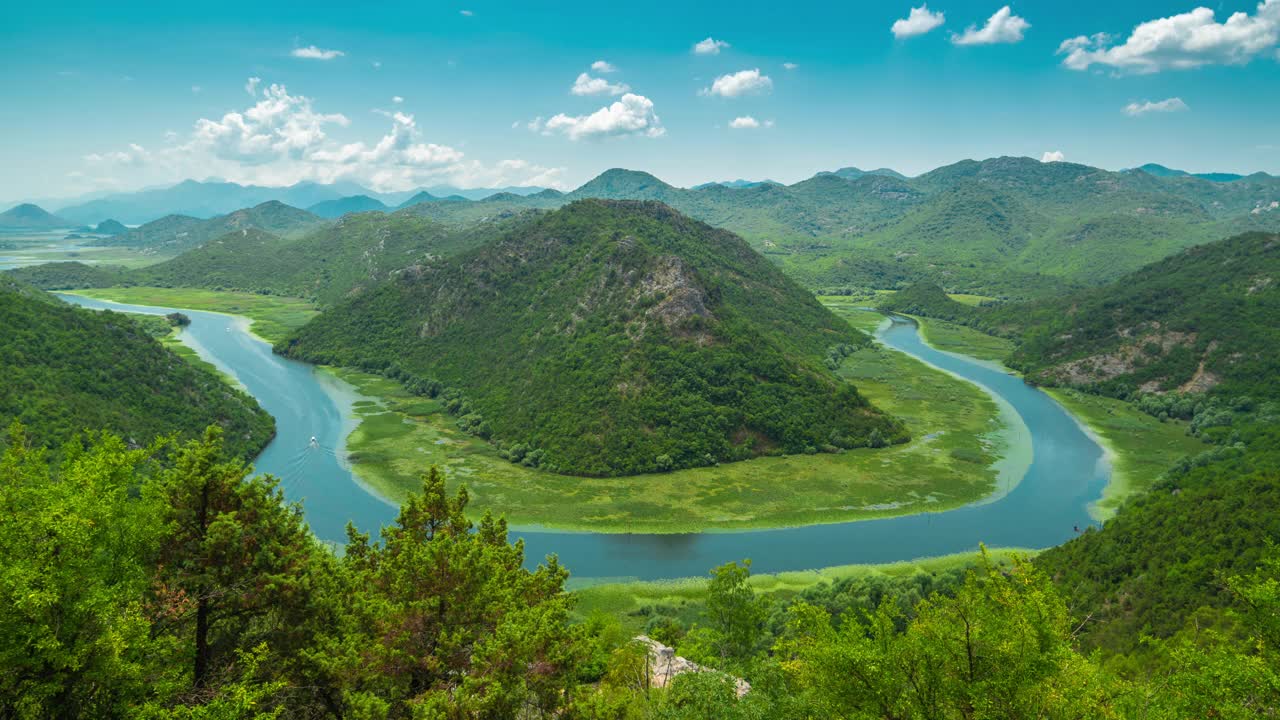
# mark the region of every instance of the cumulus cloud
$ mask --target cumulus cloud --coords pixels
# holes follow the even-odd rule
[[[727,42],[709,37],[697,43],[693,47],[693,53],[699,55],[718,55],[722,49],[729,48],[730,44]]]
[[[752,116],[740,116],[733,119],[729,124],[729,128],[734,129],[749,129],[770,128],[774,126],[774,120],[759,121]]]
[[[292,49],[291,55],[296,58],[322,60],[331,60],[345,55],[345,52],[333,49],[323,49],[311,44],[310,46]]]
[[[261,82],[261,78],[257,77],[248,78],[244,87],[245,91],[251,96],[256,96],[258,87]]]
[[[1071,38],[1062,42],[1057,52],[1064,55],[1063,65],[1074,70],[1085,70],[1097,64],[1123,74],[1147,74],[1169,69],[1180,70],[1215,64],[1228,65],[1245,64],[1258,55],[1272,50],[1280,39],[1280,0],[1265,0],[1258,4],[1254,16],[1244,12],[1233,13],[1222,23],[1217,23],[1213,9],[1199,7],[1185,13],[1144,22],[1136,26],[1124,42],[1112,45],[1112,38],[1105,33]]]
[[[983,27],[979,28],[975,25],[970,25],[962,34],[952,35],[952,42],[957,45],[980,45],[1004,43],[1016,43],[1021,41],[1026,30],[1030,28],[1030,24],[1024,19],[1012,14],[1010,7],[1006,5],[1000,9],[988,19]]]
[[[798,64],[791,62],[783,62],[783,68],[789,71],[797,69],[799,67]]]
[[[1047,151],[1042,154],[1041,162],[1047,163],[1052,162],[1061,162],[1065,161],[1065,154],[1061,151]]]
[[[342,114],[319,112],[311,98],[290,93],[285,86],[273,84],[256,91],[254,104],[246,109],[226,113],[219,118],[200,118],[187,135],[166,134],[168,145],[152,153],[136,143],[124,150],[88,155],[83,159],[96,170],[121,172],[138,185],[172,181],[193,177],[219,176],[235,182],[265,185],[286,185],[305,180],[326,183],[344,179],[364,183],[379,191],[403,190],[431,182],[445,182],[463,186],[486,187],[510,184],[536,184],[560,187],[563,168],[544,167],[516,159],[487,163],[467,158],[462,151],[449,145],[426,141],[413,115],[402,112],[379,113],[391,122],[390,130],[372,141],[338,142],[328,134],[332,127],[350,127],[350,120]]]
[[[588,115],[572,116],[562,113],[545,120],[538,118],[528,124],[531,130],[547,135],[561,134],[573,140],[628,136],[658,137],[666,134],[659,117],[655,114],[653,101],[643,96],[627,93],[617,101]]]
[[[927,4],[923,4],[919,7],[911,9],[907,18],[896,20],[891,27],[892,34],[900,40],[925,34],[942,25],[945,19],[944,13],[928,11]]]
[[[472,10],[468,10],[464,9],[459,11],[459,14],[466,17],[470,17],[474,16],[474,12]]]
[[[394,104],[401,104],[404,102],[404,98],[401,96],[393,96],[390,101]]]
[[[710,87],[699,92],[703,95],[717,95],[727,98],[732,98],[745,95],[766,94],[772,90],[772,80],[767,76],[761,74],[758,68],[720,76],[715,79]]]
[[[602,78],[593,77],[586,73],[581,73],[576,79],[570,90],[571,94],[579,96],[612,95],[620,95],[630,90],[629,86],[623,83],[613,84]]]
[[[617,71],[617,67],[604,60],[597,60],[590,66],[592,71],[604,74],[612,73]]]
[[[1177,97],[1156,102],[1150,101],[1128,103],[1123,110],[1126,115],[1133,116],[1138,116],[1153,112],[1162,113],[1177,112],[1189,110],[1189,106],[1184,101]]]

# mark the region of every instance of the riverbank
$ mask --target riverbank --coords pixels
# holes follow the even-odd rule
[[[254,336],[270,344],[277,343],[319,313],[317,307],[307,300],[271,295],[261,295],[253,293],[182,288],[166,288],[138,286],[74,290],[69,293],[96,299],[128,304],[197,310],[247,318],[249,322],[248,330]]]
[[[1166,470],[1184,456],[1198,454],[1210,447],[1187,433],[1187,423],[1175,420],[1163,421],[1143,413],[1124,401],[1085,393],[1070,388],[1046,388],[1045,391],[1078,418],[1098,443],[1107,449],[1112,463],[1112,476],[1100,499],[1091,505],[1090,514],[1098,521],[1108,520],[1128,498],[1147,491]]]

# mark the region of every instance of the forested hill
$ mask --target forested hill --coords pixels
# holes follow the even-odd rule
[[[309,212],[273,200],[250,208],[246,208],[205,220],[182,215],[169,215],[109,238],[99,240],[98,244],[125,246],[154,251],[177,252],[200,246],[213,239],[238,231],[259,230],[282,236],[296,237],[324,225],[327,221]]]
[[[436,381],[457,395],[446,395],[468,429],[492,437],[514,458],[570,474],[616,475],[698,465],[776,451],[799,452],[887,443],[905,437],[900,424],[869,406],[852,386],[838,382],[827,366],[869,339],[842,322],[736,236],[692,220],[659,203],[581,201],[517,227],[501,237],[453,259],[411,267],[387,283],[330,309],[278,347],[283,353],[316,362],[380,369],[419,387]]]
[[[1201,392],[1280,398],[1280,235],[1252,233],[1192,248],[1140,270],[1111,285],[1059,299],[999,310],[996,315],[1002,323],[1023,322],[1023,340],[1010,360],[1013,365],[1039,381],[1092,387],[1111,394],[1125,394],[1135,390]]]
[[[175,432],[186,438],[197,437],[208,424],[223,426],[229,447],[237,456],[252,457],[266,444],[274,433],[274,421],[251,397],[228,386],[221,378],[195,367],[163,347],[125,314],[77,309],[42,292],[2,280],[0,288],[0,374],[0,429],[17,420],[26,426],[29,438],[38,444],[56,447],[78,432],[111,430],[140,445]]]
[[[215,239],[172,260],[123,274],[118,280],[131,284],[219,288],[272,293],[310,298],[327,307],[350,293],[387,278],[394,271],[471,249],[505,230],[514,220],[483,222],[461,228],[446,226],[416,215],[369,212],[347,215],[300,238],[291,239],[260,232],[235,232]]]
[[[1073,386],[1122,397],[1136,393],[1175,392],[1280,398],[1280,236],[1267,233],[1248,233],[1189,249],[1145,267],[1113,283],[1047,300],[975,308],[952,301],[937,285],[922,283],[907,287],[881,302],[882,309],[950,320],[1020,339],[1008,363],[1038,383]]]

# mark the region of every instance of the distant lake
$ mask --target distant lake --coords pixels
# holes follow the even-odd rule
[[[106,248],[93,245],[98,236],[83,234],[78,238],[66,238],[76,232],[74,228],[53,230],[0,230],[0,271],[55,261],[76,260],[89,264],[98,264],[95,255],[105,251],[119,251],[119,248]]]
[[[1041,548],[1059,544],[1092,522],[1087,507],[1098,498],[1111,473],[1102,450],[1054,399],[993,365],[939,351],[925,344],[912,320],[895,318],[876,334],[881,343],[975,383],[1006,401],[1024,421],[1032,439],[1032,461],[1021,482],[1000,499],[943,512],[786,529],[663,535],[514,530],[511,536],[525,538],[527,562],[532,567],[554,552],[576,578],[652,579],[703,576],[715,565],[750,557],[753,572],[770,573],[856,563],[883,563],[976,550],[980,542],[992,546]],[[272,354],[270,346],[247,333],[245,322],[230,316],[182,309],[193,320],[182,336],[200,355],[240,381],[277,420],[278,435],[254,463],[258,471],[278,476],[288,499],[303,501],[308,522],[320,539],[342,544],[348,521],[371,533],[394,520],[397,509],[359,484],[345,459],[344,442],[355,422],[352,404],[357,398],[348,385],[309,365]],[[174,309],[128,305],[64,294],[66,300],[90,308],[163,315]]]

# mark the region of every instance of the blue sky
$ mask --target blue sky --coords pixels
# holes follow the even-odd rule
[[[478,187],[529,182],[572,187],[615,165],[645,170],[678,185],[742,177],[792,182],[838,166],[891,167],[911,175],[965,158],[1059,152],[1068,160],[1115,169],[1153,161],[1194,171],[1280,171],[1280,0],[1222,3],[1206,9],[1196,2],[1013,2],[932,1],[904,26],[918,2],[550,3],[239,3],[214,3],[22,4],[0,29],[0,198],[63,196],[94,190],[131,188],[213,176],[263,184],[350,179],[388,190],[444,182]],[[713,38],[716,52],[695,52],[695,43]],[[570,93],[582,73],[582,89],[598,94]]]

